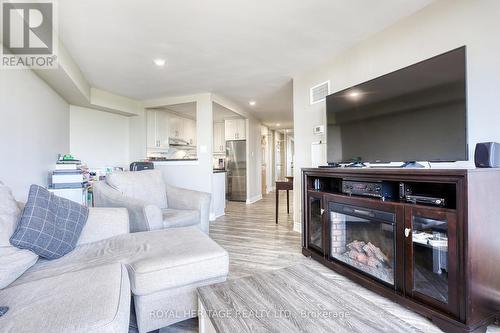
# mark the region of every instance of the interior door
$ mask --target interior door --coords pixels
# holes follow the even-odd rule
[[[455,211],[446,209],[405,206],[405,243],[406,292],[408,296],[442,310],[455,316],[459,316],[458,286],[459,270],[458,264],[459,260],[457,240],[457,216]]]

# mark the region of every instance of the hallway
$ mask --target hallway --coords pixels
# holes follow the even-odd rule
[[[271,270],[289,266],[302,258],[300,234],[293,231],[293,209],[292,202],[290,202],[290,215],[286,211],[286,192],[281,191],[280,198],[279,224],[275,225],[275,192],[265,195],[262,200],[250,205],[240,202],[228,202],[226,209],[226,215],[211,223],[210,230],[210,236],[230,253],[230,261],[229,278],[233,279],[253,274],[258,271]]]

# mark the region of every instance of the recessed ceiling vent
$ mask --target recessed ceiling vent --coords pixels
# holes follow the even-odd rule
[[[310,104],[313,104],[325,101],[326,96],[329,94],[330,88],[330,81],[327,81],[310,88]]]

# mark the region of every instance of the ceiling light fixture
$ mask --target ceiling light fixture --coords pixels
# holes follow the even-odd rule
[[[357,98],[361,97],[361,92],[357,90],[354,90],[350,92],[346,95],[350,98],[353,99],[359,99]]]
[[[161,67],[165,66],[166,62],[166,60],[165,59],[157,58],[158,59],[154,59],[153,61],[156,66]]]
[[[251,106],[255,106],[256,105],[256,101],[249,101],[249,105]]]
[[[276,126],[279,127],[282,125],[279,123],[277,123]]]

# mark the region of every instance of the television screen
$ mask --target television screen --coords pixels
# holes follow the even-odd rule
[[[328,162],[348,162],[352,161],[373,162],[447,161],[467,160],[466,99],[466,53],[465,46],[355,86],[330,95],[326,97],[327,120],[327,148]]]

